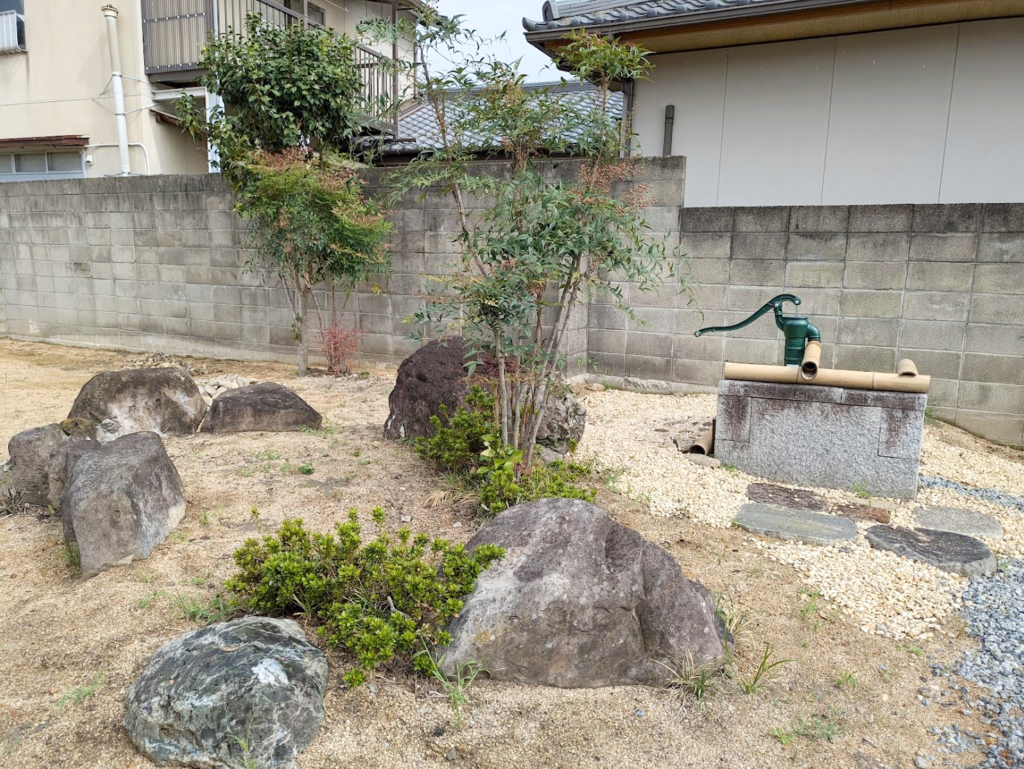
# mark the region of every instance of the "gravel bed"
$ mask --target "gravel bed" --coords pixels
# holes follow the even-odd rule
[[[968,632],[980,641],[980,648],[968,652],[957,671],[959,675],[982,686],[991,693],[973,704],[986,716],[984,720],[1000,733],[995,741],[987,745],[987,757],[982,767],[1024,767],[1024,561],[1016,560],[995,576],[972,578],[962,596],[964,617],[968,625]]]
[[[920,475],[919,485],[929,488],[942,489],[950,489],[961,495],[980,499],[985,501],[989,501],[1001,506],[1015,508],[1024,513],[1024,497],[1008,494],[993,488],[969,488],[957,482],[938,477]]]

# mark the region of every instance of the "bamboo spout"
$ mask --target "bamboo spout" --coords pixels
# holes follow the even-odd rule
[[[897,374],[845,370],[819,369],[813,381],[814,385],[870,390],[917,393],[928,393],[930,386],[930,377],[921,375],[913,376],[901,376]],[[807,380],[801,377],[802,367],[749,364],[725,363],[723,377],[727,379],[788,384],[806,384]]]

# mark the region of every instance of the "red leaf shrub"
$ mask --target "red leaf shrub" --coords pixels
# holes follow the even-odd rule
[[[329,371],[336,375],[346,374],[350,372],[348,363],[351,356],[357,351],[360,338],[364,332],[357,329],[342,328],[337,325],[333,325],[321,330],[320,335],[321,350],[326,358]]]

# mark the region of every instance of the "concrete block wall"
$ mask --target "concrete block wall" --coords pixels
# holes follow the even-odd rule
[[[682,247],[691,257],[696,286],[692,295],[701,312],[683,310],[684,323],[676,323],[673,381],[712,386],[717,385],[722,361],[769,364],[782,362],[782,337],[768,315],[742,331],[692,338],[692,332],[702,325],[730,325],[742,320],[777,293],[795,293],[804,303],[789,313],[807,314],[823,333],[823,366],[893,372],[897,359],[912,357],[921,372],[933,376],[929,404],[934,415],[982,435],[1013,445],[1024,444],[1024,204],[978,204],[974,205],[899,205],[826,207],[686,208],[681,210]]]
[[[714,389],[724,362],[781,363],[782,339],[769,316],[739,332],[693,338],[697,327],[738,323],[778,292],[796,293],[805,301],[799,309],[822,329],[825,366],[890,371],[900,357],[912,357],[934,383],[928,402],[934,414],[984,436],[1010,444],[1024,444],[1024,204],[733,208],[681,208],[686,170],[682,158],[650,158],[635,176],[656,200],[647,211],[654,235],[686,251],[695,285],[688,289],[678,277],[648,293],[626,283],[619,286],[640,322],[627,319],[607,296],[595,296],[573,316],[567,348],[569,374],[658,380],[678,389]],[[245,225],[232,210],[232,193],[218,176],[161,176],[0,184],[0,334],[90,345],[254,359],[294,360],[293,313],[281,284],[246,272]],[[448,196],[431,191],[394,207],[393,274],[352,293],[340,322],[362,330],[362,356],[396,364],[415,348],[404,320],[438,287],[432,278],[450,272],[456,260],[458,219]],[[546,168],[551,175],[573,173],[573,161],[561,161]],[[380,189],[376,171],[368,179],[370,192]],[[502,173],[500,165],[483,166],[481,172]]]

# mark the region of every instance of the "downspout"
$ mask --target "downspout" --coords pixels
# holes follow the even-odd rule
[[[621,120],[623,156],[627,158],[631,157],[632,153],[632,141],[633,137],[632,124],[632,120],[635,103],[635,84],[633,80],[626,80],[622,82],[622,90],[624,98],[623,110]]]
[[[675,110],[674,105],[670,104],[665,107],[665,118],[662,155],[668,157],[672,155],[672,148]]]
[[[117,25],[118,10],[113,5],[106,5],[101,10],[106,19],[112,72],[111,77],[111,83],[114,100],[114,111],[117,130],[120,165],[120,176],[127,176],[131,175],[126,117]]]
[[[399,129],[399,79],[398,66],[399,52],[397,35],[398,13],[397,0],[392,0],[391,9],[391,15],[392,31],[395,35],[392,41],[392,83],[394,107],[394,118],[393,123],[394,129],[394,137],[397,138]]]
[[[213,93],[209,89],[205,89],[205,107],[206,121],[210,123],[218,107],[223,110],[224,104],[222,97]],[[211,5],[212,13],[212,18],[206,27],[212,34],[215,40],[220,34],[220,17],[219,0],[213,0]],[[218,173],[220,165],[220,157],[217,148],[208,139],[207,149],[208,173]]]

